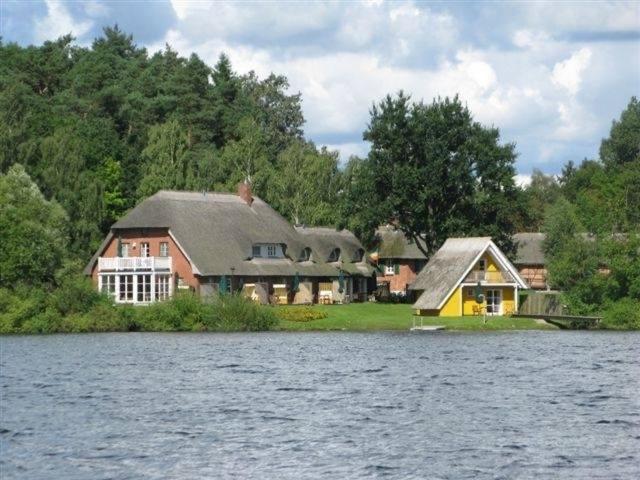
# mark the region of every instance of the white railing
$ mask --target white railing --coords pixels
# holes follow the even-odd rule
[[[99,257],[98,262],[98,267],[99,271],[135,271],[139,270],[162,271],[171,271],[172,259],[171,257]]]
[[[511,274],[507,272],[493,271],[471,271],[467,276],[464,281],[464,283],[474,283],[479,281],[489,283],[515,283],[515,280]]]

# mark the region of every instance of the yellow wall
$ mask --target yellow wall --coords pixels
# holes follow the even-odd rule
[[[467,287],[459,286],[450,296],[440,310],[417,310],[416,313],[423,316],[449,316],[474,315],[473,307],[478,305],[475,300],[475,286]],[[486,289],[497,289],[502,291],[502,313],[515,313],[515,287],[498,286],[494,287],[489,285],[481,287],[486,298]],[[485,261],[485,268],[487,272],[500,272],[501,270],[498,264],[492,255],[487,252],[482,257]],[[472,270],[478,271],[477,262]],[[482,306],[484,311],[486,307],[486,301]],[[497,281],[497,279],[491,279],[490,281]],[[471,290],[471,296],[467,293]]]
[[[515,313],[515,287],[482,287],[482,290],[486,298],[486,289],[497,289],[502,291],[502,310],[503,314],[507,313]],[[463,287],[463,315],[474,315],[473,307],[478,305],[475,300],[475,287]],[[483,312],[486,307],[486,302],[482,304]],[[467,295],[469,291],[473,292],[471,296]]]

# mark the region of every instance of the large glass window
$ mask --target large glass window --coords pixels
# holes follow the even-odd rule
[[[170,294],[170,287],[171,275],[156,275],[155,296],[155,300],[164,300],[169,298]]]
[[[137,278],[137,302],[151,302],[151,275],[138,275]]]
[[[102,275],[101,278],[101,289],[102,293],[109,295],[111,297],[115,297],[116,291],[116,275]]]
[[[163,257],[168,257],[169,255],[169,247],[168,242],[160,242],[160,256]]]
[[[134,275],[121,275],[119,279],[119,291],[118,300],[121,302],[133,302],[133,289]]]

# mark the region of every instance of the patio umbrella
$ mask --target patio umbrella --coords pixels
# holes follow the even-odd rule
[[[342,270],[340,270],[338,279],[338,283],[339,287],[338,292],[342,294],[344,292],[344,288],[345,284],[344,274]]]
[[[122,257],[122,240],[121,236],[118,236],[117,241],[117,255],[118,257]]]
[[[219,293],[223,294],[227,293],[229,288],[228,283],[226,276],[223,275],[220,279],[219,286]]]
[[[295,293],[299,291],[299,288],[300,280],[298,272],[296,272],[292,282],[292,291]]]
[[[480,304],[484,303],[484,296],[481,284],[481,282],[478,282],[475,288],[474,294],[476,303]]]

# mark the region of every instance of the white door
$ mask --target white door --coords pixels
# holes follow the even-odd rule
[[[501,303],[502,297],[500,289],[490,289],[486,291],[486,305],[487,303],[486,311],[488,315],[501,315]]]

